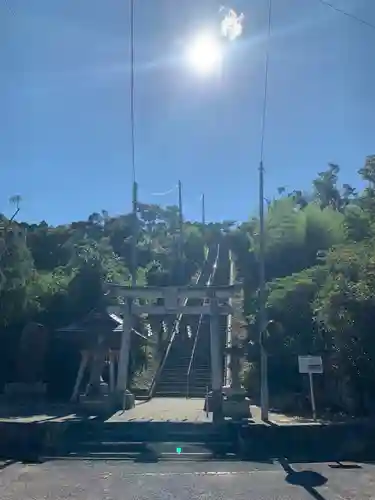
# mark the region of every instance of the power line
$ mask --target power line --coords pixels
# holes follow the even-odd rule
[[[363,19],[358,17],[355,15],[336,6],[326,0],[316,0],[321,4],[330,8],[336,12],[341,14],[357,22],[370,28],[375,30],[375,24],[373,24]]]
[[[134,40],[134,0],[130,0],[130,111],[131,133],[131,157],[132,171],[133,183],[137,182],[136,181],[135,151],[135,127],[134,104]]]
[[[272,11],[272,0],[269,0],[268,13],[268,17],[267,40],[266,44],[265,65],[264,93],[263,98],[262,117],[261,134],[260,157],[261,164],[263,163],[265,131],[268,100],[268,86],[269,64],[269,54],[271,33]]]
[[[151,196],[165,196],[173,193],[177,191],[178,187],[178,185],[177,183],[174,187],[166,191],[160,192],[155,192],[151,193]]]
[[[130,0],[130,10],[129,14],[130,18],[130,108],[131,142],[132,185],[132,204],[133,224],[132,233],[133,233],[131,249],[131,269],[132,287],[136,286],[137,282],[137,269],[138,265],[137,246],[139,231],[138,217],[137,213],[138,197],[138,186],[136,182],[135,146],[135,127],[134,104],[134,44],[135,46],[134,37],[134,0]]]

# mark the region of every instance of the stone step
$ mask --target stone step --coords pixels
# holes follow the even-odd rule
[[[170,370],[172,371],[167,371],[162,373],[159,379],[160,380],[173,380],[174,378],[183,379],[183,378],[186,379],[187,377],[187,370],[185,371],[180,371],[182,370],[176,371],[178,370],[174,371]]]
[[[174,369],[170,369],[163,371],[161,375],[161,378],[180,377],[185,377],[186,379],[188,371],[179,369],[180,370]]]
[[[189,368],[188,366],[184,366],[176,365],[172,366],[170,365],[166,365],[168,366],[164,366],[163,371],[162,373],[166,373],[173,372],[177,373],[178,372],[183,372],[187,373]],[[212,367],[208,366],[200,366],[198,367],[191,367],[190,369],[190,373],[195,372],[199,373],[204,372],[210,372]]]
[[[164,386],[171,386],[171,387],[175,385],[185,385],[186,387],[187,381],[187,377],[177,377],[177,376],[173,378],[162,378],[158,381],[157,386],[157,387]]]
[[[156,389],[157,390],[168,388],[172,389],[179,388],[183,389],[184,390],[187,386],[187,380],[185,379],[178,379],[180,380],[168,381],[169,380],[165,381],[166,382],[161,381],[157,384]],[[207,378],[208,379],[204,379],[191,381],[190,380],[189,387],[206,387],[206,386],[211,384],[211,380]]]
[[[178,370],[178,369],[182,370],[182,369],[187,371],[189,366],[189,364],[182,364],[175,362],[177,363],[166,363],[163,368],[163,373],[164,371],[173,370]]]
[[[152,443],[136,442],[113,442],[109,441],[98,442],[92,441],[79,443],[58,458],[61,459],[86,459],[108,460],[139,460],[143,461],[166,460],[200,460],[204,459],[208,460],[220,456],[228,458],[236,454],[238,447],[237,439],[225,440],[222,439],[207,443],[203,441],[182,443],[180,439],[175,442]]]
[[[155,394],[156,397],[175,397],[186,398],[187,394],[191,397],[201,398],[203,399],[206,397],[207,387],[188,387],[180,388],[158,388]],[[207,389],[210,390],[210,387]]]
[[[182,364],[176,363],[169,363],[171,364],[166,364],[163,368],[163,372],[176,370],[174,371],[183,371],[187,372],[188,368],[189,370],[189,365]],[[190,371],[205,371],[203,370],[209,371],[211,370],[211,366],[206,364],[205,365],[201,364],[203,365],[197,365],[190,367]]]
[[[186,390],[187,386],[186,380],[182,380],[184,381],[176,381],[172,384],[173,383],[159,383],[156,388],[157,392],[161,390],[181,391],[183,392]],[[206,388],[209,384],[210,386],[210,381],[203,381],[201,382],[197,382],[190,384],[189,385],[190,388]]]
[[[204,370],[197,372],[190,372],[189,377],[189,379],[200,378],[204,378],[211,377],[211,370]]]
[[[165,365],[163,368],[162,373],[172,372],[179,373],[177,372],[182,372],[187,373],[188,371],[188,365],[181,365],[175,364],[177,365]]]
[[[168,357],[165,363],[165,366],[171,364],[180,364],[189,366],[190,362],[191,362],[191,358],[188,359],[184,358],[175,357],[171,356],[173,357]],[[193,362],[194,367],[195,366],[204,365],[210,366],[210,358],[205,357],[207,356],[204,356],[200,357],[194,357]]]
[[[187,396],[187,392],[182,393],[177,391],[171,392],[170,390],[169,392],[165,391],[162,391],[156,394],[157,397],[162,398],[186,398]],[[189,390],[188,394],[189,398],[195,398],[204,399],[206,395],[206,390]]]
[[[193,376],[210,376],[211,374],[211,370],[209,369],[202,369],[200,370],[192,370],[189,375],[192,377]]]
[[[190,362],[191,357],[185,357],[177,355],[172,355],[170,354],[166,360],[166,363],[175,362],[183,363],[188,365]]]
[[[161,391],[169,391],[169,390],[173,392],[185,392],[187,386],[186,381],[177,382],[179,381],[177,381],[172,384],[168,383],[161,383],[157,385],[156,392]]]
[[[169,370],[165,371],[161,374],[160,379],[172,379],[175,377],[179,378],[183,378],[192,377],[204,377],[211,376],[211,370],[209,370],[191,371],[189,374],[187,370],[179,370],[175,369],[177,370]]]
[[[158,392],[158,389],[155,393],[155,396],[158,397],[173,398],[177,398],[186,397],[186,388],[185,391],[168,389],[169,390],[162,390],[161,388]]]

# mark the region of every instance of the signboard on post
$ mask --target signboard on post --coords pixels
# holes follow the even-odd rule
[[[299,370],[300,373],[305,373],[309,374],[318,373],[320,374],[323,373],[323,368],[322,357],[320,356],[298,356]]]
[[[313,374],[323,374],[323,365],[321,356],[298,356],[299,370],[301,374],[309,374],[310,395],[313,415],[313,419],[316,420],[316,408],[314,391],[313,382]]]

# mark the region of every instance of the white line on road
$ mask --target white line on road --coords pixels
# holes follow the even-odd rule
[[[285,471],[281,470],[269,470],[255,469],[250,471],[196,471],[192,471],[188,472],[184,471],[178,472],[134,472],[127,471],[123,474],[127,476],[158,477],[183,476],[233,476],[259,474],[257,473],[269,474],[269,473],[285,475]],[[116,461],[116,459],[108,459],[108,461]]]

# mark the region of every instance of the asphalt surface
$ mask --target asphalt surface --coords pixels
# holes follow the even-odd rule
[[[35,464],[7,463],[0,464],[0,499],[5,500],[50,500],[70,499],[79,500],[169,500],[176,499],[191,500],[312,500],[375,499],[375,465],[354,463],[290,464],[282,460],[270,463],[238,462],[197,462],[180,460],[155,463],[142,463],[111,461],[62,460]]]

